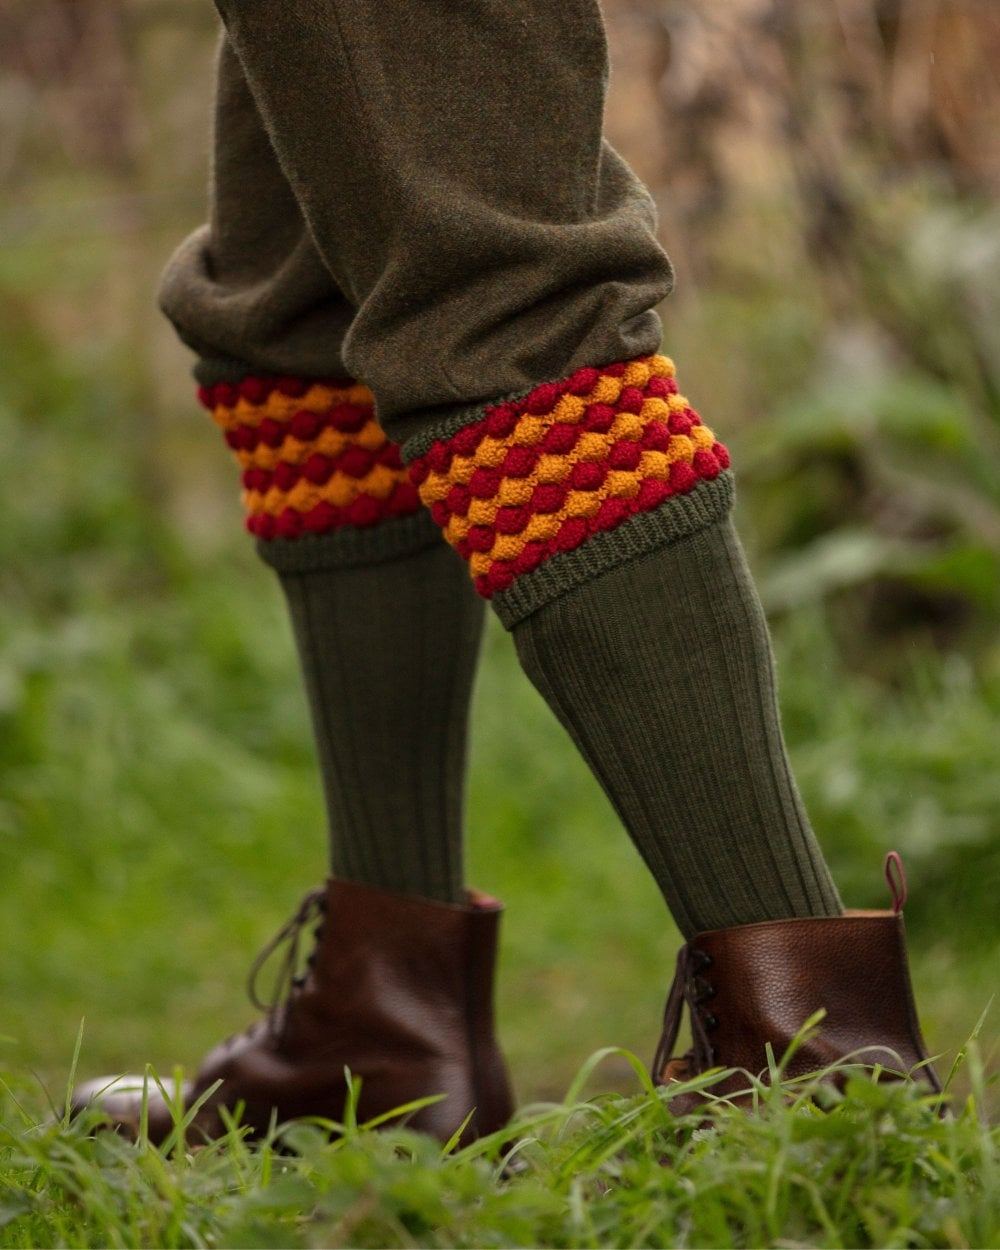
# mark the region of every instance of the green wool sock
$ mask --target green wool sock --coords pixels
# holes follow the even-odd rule
[[[709,929],[779,918],[839,914],[841,904],[797,792],[782,738],[767,625],[740,544],[728,519],[603,573],[544,605],[514,628],[517,649],[526,672],[562,722],[602,784],[661,889],[684,936]]]
[[[309,697],[330,823],[332,870],[339,877],[455,903],[463,898],[463,796],[468,713],[484,613],[460,562],[441,541],[418,552],[372,564],[281,573]]]

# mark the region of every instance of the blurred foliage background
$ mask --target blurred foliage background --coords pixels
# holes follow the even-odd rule
[[[896,845],[909,864],[915,973],[931,1047],[954,1050],[985,1007],[1000,965],[1000,786],[996,764],[1000,699],[1000,11],[994,0],[605,0],[613,62],[608,132],[653,189],[679,282],[664,311],[666,350],[678,360],[687,393],[732,446],[740,483],[740,522],[775,630],[787,734],[812,816],[849,902],[881,905],[880,853]],[[207,0],[7,0],[0,12],[0,422],[4,518],[0,538],[0,1066],[32,1067],[50,1087],[63,1081],[79,1020],[87,1016],[83,1069],[118,1071],[148,1058],[165,1072],[243,1020],[242,975],[253,951],[323,868],[324,829],[305,711],[278,589],[241,534],[234,469],[192,399],[188,359],[152,306],[154,280],[170,249],[203,214],[215,17]],[[606,802],[519,671],[501,629],[489,634],[476,708],[470,811],[472,878],[509,899],[503,1024],[523,1096],[558,1094],[587,1051],[612,1041],[650,1052],[677,938]]]

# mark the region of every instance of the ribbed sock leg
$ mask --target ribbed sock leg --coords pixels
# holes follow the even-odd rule
[[[461,901],[463,885],[462,850],[463,797],[468,713],[484,613],[459,561],[442,542],[414,554],[371,565],[281,574],[309,697],[331,829],[332,870],[336,876],[445,901]]]
[[[840,913],[840,901],[797,792],[782,738],[767,625],[737,537],[727,519],[599,575],[544,605],[513,629],[524,670],[549,703],[596,774],[657,881],[681,930],[688,936],[704,930],[771,919]]]

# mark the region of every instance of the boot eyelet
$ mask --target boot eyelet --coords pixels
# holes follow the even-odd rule
[[[718,1027],[718,1018],[712,1013],[706,1013],[703,1017],[703,1023],[706,1029],[714,1029]]]
[[[696,949],[696,953],[698,957],[700,969],[706,969],[712,966],[713,962],[712,956],[707,952],[700,949]]]

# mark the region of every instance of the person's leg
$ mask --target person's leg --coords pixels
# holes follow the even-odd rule
[[[765,919],[838,913],[839,901],[795,791],[779,729],[766,627],[728,517],[732,491],[726,451],[678,393],[671,362],[655,355],[661,331],[654,306],[670,289],[670,266],[655,240],[650,198],[601,137],[605,68],[603,32],[595,0],[472,0],[465,4],[309,0],[277,6],[221,0],[218,5],[262,116],[320,252],[359,311],[345,339],[345,359],[372,384],[382,424],[399,440],[422,498],[514,636],[525,668],[583,750],[652,870],[684,931]]]
[[[241,466],[248,523],[263,558],[277,570],[287,597],[311,708],[329,816],[333,873],[339,877],[447,901],[462,899],[462,811],[466,726],[484,611],[456,560],[425,513],[392,444],[374,419],[370,391],[346,379],[340,348],[353,313],[317,252],[255,109],[238,62],[226,40],[219,51],[211,220],[180,247],[165,272],[160,301],[183,339],[197,351],[201,394]]]

